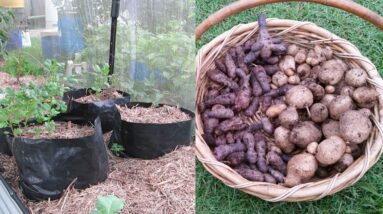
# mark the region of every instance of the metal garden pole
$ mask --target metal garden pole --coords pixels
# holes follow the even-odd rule
[[[111,16],[112,20],[111,25],[110,44],[109,59],[109,75],[111,75],[114,73],[115,53],[116,36],[117,28],[117,19],[119,15],[120,4],[120,0],[112,0]]]

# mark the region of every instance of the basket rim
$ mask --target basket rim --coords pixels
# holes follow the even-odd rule
[[[258,197],[264,200],[273,202],[282,201],[302,201],[317,200],[342,190],[352,185],[362,178],[365,173],[376,163],[383,152],[382,129],[380,128],[383,121],[383,98],[379,95],[378,103],[375,107],[373,121],[376,127],[370,136],[366,144],[365,154],[355,161],[345,172],[336,174],[335,176],[314,182],[305,183],[291,188],[284,187],[280,185],[261,182],[251,182],[243,178],[228,166],[217,161],[212,152],[201,136],[203,132],[202,119],[196,107],[196,140],[195,149],[197,158],[208,172],[228,186]],[[375,66],[367,57],[363,56],[356,46],[350,42],[311,22],[305,22],[285,19],[269,18],[266,23],[271,30],[279,29],[279,34],[283,34],[298,30],[323,38],[311,43],[311,44],[322,43],[330,43],[335,44],[344,51],[336,57],[352,59],[355,63],[366,71],[370,77],[369,83],[375,87],[379,94],[383,94],[383,81],[378,72]],[[248,33],[249,35],[256,34],[258,23],[256,22],[245,24],[240,24],[221,34],[200,48],[196,57],[196,106],[201,99],[199,83],[203,78],[202,68],[206,70],[212,66],[210,60],[218,55],[225,46],[229,46],[226,42],[232,37]],[[249,37],[245,35],[242,41]]]

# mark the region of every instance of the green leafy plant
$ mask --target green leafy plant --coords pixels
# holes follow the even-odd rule
[[[8,37],[9,31],[12,27],[13,26],[15,17],[13,12],[10,10],[8,10],[0,8],[0,59],[4,57],[6,54],[5,47],[7,40],[8,42]]]
[[[92,90],[96,91],[96,93],[100,93],[103,89],[111,87],[108,81],[109,75],[109,66],[106,64],[104,64],[103,67],[101,67],[97,65],[93,66],[93,72],[90,72],[90,73],[93,77],[93,83],[91,87]]]
[[[113,195],[106,195],[108,196],[104,196],[98,197],[98,198],[96,202],[96,210],[92,211],[91,214],[116,214],[122,210],[125,204],[125,201]]]
[[[10,128],[13,136],[17,137],[22,134],[22,130],[20,127],[26,126],[31,119],[40,124],[44,123],[46,130],[50,133],[54,132],[55,125],[52,118],[67,110],[67,106],[65,102],[60,99],[62,97],[66,89],[64,82],[70,81],[69,78],[63,76],[59,71],[59,64],[55,61],[48,61],[46,69],[51,72],[51,76],[45,84],[39,86],[32,83],[28,84],[22,84],[20,89],[17,91],[11,88],[7,88],[0,91],[3,97],[0,101],[0,128]],[[35,135],[39,134],[42,130],[35,130]]]
[[[112,143],[111,149],[112,153],[117,156],[120,156],[122,153],[123,152],[125,151],[124,147],[122,145],[115,143],[113,145]]]
[[[2,70],[14,76],[19,78],[19,77],[27,75],[35,75],[35,76],[44,74],[44,70],[43,65],[39,62],[38,61],[34,62],[31,61],[31,57],[26,56],[26,55],[19,51],[15,51],[18,53],[13,53],[8,55],[4,57],[5,61],[4,65],[2,66]],[[36,64],[40,63],[40,65]]]

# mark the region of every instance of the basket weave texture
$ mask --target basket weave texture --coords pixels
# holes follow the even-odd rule
[[[326,196],[333,194],[346,188],[352,185],[362,178],[365,173],[377,162],[383,151],[382,130],[380,125],[383,121],[383,104],[382,96],[378,96],[378,103],[375,107],[371,118],[375,125],[373,132],[365,144],[364,154],[359,158],[344,172],[322,180],[315,180],[290,188],[275,184],[260,182],[250,182],[242,177],[227,165],[217,161],[209,147],[201,136],[203,133],[203,123],[201,114],[196,108],[196,143],[195,147],[197,157],[206,169],[215,177],[223,182],[227,186],[232,187],[270,202],[287,201],[293,202],[318,200]],[[285,42],[305,47],[312,47],[316,44],[324,44],[332,48],[336,57],[341,59],[351,67],[358,67],[364,69],[369,75],[369,84],[377,89],[378,94],[383,94],[383,81],[374,65],[368,58],[364,57],[356,47],[348,41],[339,37],[332,33],[309,22],[301,22],[292,20],[268,19],[267,24],[271,35],[282,37]],[[228,49],[242,44],[251,37],[257,34],[258,28],[258,23],[253,23],[237,25],[230,30],[220,35],[200,49],[196,58],[196,106],[202,101],[208,87],[209,81],[205,74],[210,69],[215,68],[214,61],[217,57],[221,57]]]

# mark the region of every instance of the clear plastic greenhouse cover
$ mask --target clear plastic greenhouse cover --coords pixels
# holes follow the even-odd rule
[[[118,21],[114,76],[112,80],[115,87],[131,94],[133,101],[146,101],[160,103],[177,104],[190,109],[194,109],[194,57],[195,53],[194,32],[195,23],[194,11],[195,7],[194,0],[120,0],[120,14]],[[17,57],[21,58],[38,67],[48,60],[56,59],[62,65],[60,69],[68,75],[75,75],[78,81],[72,86],[83,87],[89,87],[93,84],[92,74],[108,63],[111,17],[111,0],[24,0],[24,7],[11,9],[15,15],[14,23],[6,26],[0,26],[9,32],[9,39],[6,45],[7,54],[3,56],[5,60]],[[3,12],[8,9],[0,8]]]

